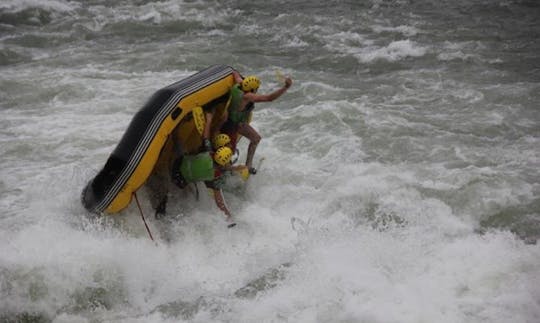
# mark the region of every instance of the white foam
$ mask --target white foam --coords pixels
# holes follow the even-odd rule
[[[61,13],[72,12],[78,8],[80,8],[80,4],[76,2],[71,1],[51,0],[3,0],[0,4],[0,8],[12,12],[18,12],[22,11],[26,9],[37,8],[61,12]]]
[[[152,51],[149,46],[125,59],[124,47],[92,55],[94,43],[89,39],[81,50],[64,49],[43,60],[3,68],[0,146],[0,251],[0,313],[45,313],[55,322],[213,322],[287,322],[530,322],[539,317],[540,248],[536,245],[527,245],[505,229],[480,228],[480,221],[504,209],[521,208],[536,200],[538,186],[534,181],[538,139],[531,130],[535,124],[519,106],[534,100],[534,85],[517,83],[501,88],[500,83],[508,79],[493,79],[493,89],[454,79],[445,70],[445,52],[453,65],[464,59],[460,53],[474,52],[474,44],[447,45],[439,56],[441,68],[432,66],[376,74],[357,70],[355,64],[398,61],[425,55],[438,45],[383,37],[388,33],[409,36],[422,32],[410,26],[373,27],[376,36],[333,25],[272,27],[267,30],[250,18],[233,25],[238,9],[207,8],[205,2],[185,3],[166,1],[133,6],[125,3],[113,8],[97,5],[89,8],[97,30],[110,23],[129,21],[161,24],[179,21],[207,27],[203,35],[244,37],[244,30],[278,42],[292,50],[310,45],[310,37],[295,36],[290,30],[314,30],[331,64],[312,66],[258,54],[263,63],[242,60],[242,52],[233,61],[242,61],[242,69],[274,80],[274,65],[293,76],[295,83],[288,93],[273,103],[257,105],[253,124],[263,137],[255,157],[266,156],[265,164],[246,186],[224,192],[238,225],[227,230],[223,216],[201,185],[199,202],[189,193],[171,190],[168,219],[156,221],[144,191],[139,196],[146,219],[158,245],[150,240],[134,203],[118,215],[98,220],[90,218],[79,202],[81,190],[103,165],[133,116],[155,90],[193,73],[192,68],[215,60],[204,53],[193,62],[177,58],[187,70],[131,68],[135,58],[144,65],[148,57],[188,45],[190,40],[176,40]],[[526,134],[515,140],[496,135],[485,139],[478,125],[492,129],[513,127],[509,135]],[[97,305],[101,292],[113,299],[111,307]],[[67,65],[62,55],[77,55],[73,68]],[[505,98],[487,106],[492,91]],[[277,83],[265,82],[263,92],[274,89]],[[248,293],[239,293],[251,284],[257,286]],[[345,55],[352,66],[340,66]],[[178,313],[168,313],[162,307],[168,305]],[[104,54],[118,59],[102,62]],[[308,21],[327,22],[323,17]],[[288,22],[283,13],[278,22]],[[242,154],[248,144],[242,141]]]
[[[151,229],[158,240],[157,246],[150,241],[135,207],[103,224],[84,221],[82,208],[76,199],[87,177],[82,175],[64,176],[74,171],[67,163],[78,163],[65,152],[59,155],[63,162],[55,167],[56,159],[35,164],[20,183],[29,204],[16,214],[29,220],[29,224],[2,234],[0,246],[0,263],[11,272],[30,273],[30,279],[46,286],[47,296],[29,308],[55,315],[75,295],[88,287],[105,288],[119,301],[112,310],[97,308],[92,316],[123,322],[171,322],[182,318],[168,316],[155,310],[158,306],[179,301],[195,304],[200,296],[204,300],[189,319],[195,323],[216,320],[246,322],[261,320],[329,321],[336,320],[383,322],[474,322],[485,316],[494,322],[505,322],[509,316],[524,322],[540,312],[534,301],[533,281],[538,281],[540,251],[537,246],[527,246],[505,231],[480,236],[474,233],[475,220],[457,213],[442,200],[424,195],[418,187],[452,190],[471,180],[470,174],[424,164],[431,173],[415,171],[408,165],[390,165],[362,162],[362,143],[354,140],[354,134],[343,118],[363,109],[358,103],[341,100],[300,107],[287,112],[295,118],[325,119],[320,128],[332,124],[333,131],[313,133],[312,128],[303,126],[265,136],[257,153],[267,158],[265,165],[252,180],[245,195],[226,193],[238,223],[235,229],[226,229],[224,219],[209,197],[203,194],[199,203],[192,198],[171,199],[171,209],[185,212],[167,226],[153,219],[147,201],[142,203]],[[507,184],[497,189],[485,184],[474,196],[489,204],[498,199],[503,205],[512,205],[530,197],[530,188],[507,190]],[[83,126],[71,120],[62,129],[52,117],[42,116],[43,130],[22,125],[11,131],[37,131],[43,134],[42,144],[49,144]],[[252,298],[236,296],[235,292],[274,269],[280,273]],[[118,126],[97,118],[86,118],[89,139],[97,140],[97,132],[117,131]],[[74,153],[86,163],[102,164],[108,153],[97,145]],[[267,122],[279,127],[287,118],[280,119],[269,109],[256,113],[257,127],[267,132]],[[29,302],[24,283],[4,306],[10,311]],[[56,321],[85,321],[88,312],[60,313]],[[107,85],[125,91],[126,83],[110,81]],[[309,87],[331,91],[337,90],[314,82]],[[58,99],[55,104],[72,108],[69,100]],[[74,143],[87,145],[86,139],[74,137]],[[114,146],[112,134],[105,141]],[[480,203],[476,213],[487,209]],[[354,159],[346,157],[361,151]],[[64,118],[70,114],[59,110]],[[8,186],[15,180],[8,178]]]
[[[418,29],[412,26],[401,25],[396,27],[389,27],[377,25],[375,25],[371,27],[376,33],[389,32],[397,32],[402,34],[405,36],[409,37],[417,35],[419,31]]]
[[[397,61],[409,57],[420,57],[425,55],[427,51],[426,47],[418,46],[415,42],[408,40],[401,40],[392,42],[385,47],[370,47],[363,49],[359,50],[356,54],[360,61],[365,63],[372,62],[379,59],[391,61]]]

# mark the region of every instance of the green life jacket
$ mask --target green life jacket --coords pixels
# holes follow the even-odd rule
[[[231,101],[228,110],[229,115],[228,119],[235,123],[235,124],[247,122],[250,112],[246,109],[240,112],[240,108],[244,93],[240,88],[240,84],[236,84],[230,89]]]
[[[213,181],[215,176],[213,162],[212,158],[208,152],[204,152],[196,155],[185,155],[180,166],[180,173],[188,183],[192,182],[205,181]]]

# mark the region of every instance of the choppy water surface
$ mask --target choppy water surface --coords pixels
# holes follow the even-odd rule
[[[0,5],[0,321],[53,322],[540,322],[540,129],[540,4],[536,1],[429,1],[326,1],[322,2],[258,1],[125,1],[3,0]],[[143,193],[140,197],[157,244],[150,241],[134,204],[119,216],[96,219],[83,210],[78,198],[83,186],[101,168],[137,110],[154,91],[213,64],[229,64],[245,74],[258,74],[263,80],[262,93],[277,88],[276,69],[292,76],[295,83],[288,93],[272,104],[259,104],[253,122],[263,136],[257,155],[266,157],[260,171],[246,187],[231,188],[225,196],[240,225],[226,231],[222,216],[205,194],[199,202],[188,192],[172,191],[169,219],[155,221]]]

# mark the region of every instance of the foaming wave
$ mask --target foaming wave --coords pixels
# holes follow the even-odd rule
[[[412,236],[394,236],[367,230],[344,231],[338,232],[318,231],[306,244],[311,244],[287,271],[282,283],[258,297],[257,302],[248,302],[237,310],[244,320],[272,317],[276,312],[296,321],[312,321],[318,319],[324,321],[416,322],[424,320],[442,322],[476,322],[481,317],[496,322],[506,322],[510,314],[518,321],[524,322],[540,312],[532,297],[535,292],[528,279],[536,280],[538,267],[532,260],[539,250],[525,248],[507,234],[499,234],[482,237],[470,236],[451,242],[445,241],[425,240]],[[520,273],[519,277],[510,273],[516,270]],[[511,290],[502,297],[501,290]],[[528,308],[524,312],[518,308]]]
[[[424,165],[415,170],[410,165],[390,166],[378,163],[335,163],[331,174],[317,171],[323,164],[312,160],[308,165],[299,158],[295,160],[288,157],[271,175],[282,179],[287,178],[287,170],[301,164],[311,169],[303,178],[292,179],[290,184],[272,188],[276,183],[268,177],[256,200],[266,202],[277,218],[292,217],[292,228],[298,235],[296,246],[297,253],[293,254],[289,265],[277,273],[278,281],[258,296],[256,302],[234,303],[232,312],[239,313],[245,321],[267,318],[277,311],[288,318],[300,321],[323,320],[339,320],[385,322],[391,321],[414,322],[421,320],[444,322],[475,322],[481,317],[497,322],[504,322],[512,315],[516,315],[518,321],[526,321],[540,312],[534,301],[535,290],[527,281],[539,279],[537,258],[540,250],[534,246],[528,246],[508,232],[494,232],[479,236],[473,231],[478,219],[473,220],[453,208],[454,201],[445,200],[444,196],[429,194],[423,187],[446,191],[458,190],[463,181],[455,181],[456,173],[443,167],[426,170]],[[509,288],[513,291],[503,297],[500,292]],[[474,181],[466,173],[458,172],[459,177],[465,176]],[[290,171],[298,176],[299,170]]]
[[[376,45],[374,41],[361,34],[353,32],[341,32],[337,34],[324,36],[327,45],[324,47],[331,51],[353,56],[363,63],[371,63],[377,60],[384,60],[394,62],[409,57],[419,57],[423,56],[427,53],[427,49],[408,39],[393,41],[384,47]],[[383,27],[379,27],[380,31],[385,30]],[[389,30],[394,30],[394,28],[386,28]]]
[[[0,20],[2,23],[16,26],[19,25],[44,25],[52,21],[63,17],[67,14],[74,15],[76,10],[80,8],[79,4],[75,2],[48,0],[43,1],[33,0],[8,0],[0,3]]]
[[[215,9],[215,6],[202,4],[198,2],[190,3],[179,3],[176,1],[166,1],[162,2],[152,2],[141,5],[132,5],[120,4],[114,7],[92,6],[87,8],[93,18],[85,23],[91,30],[98,31],[109,25],[140,23],[149,23],[154,26],[165,25],[180,30],[193,28],[199,26],[206,28],[213,28],[227,23],[237,13],[233,10],[226,8]],[[177,22],[185,22],[179,26]]]
[[[475,42],[460,42],[456,43],[447,41],[443,45],[441,51],[437,56],[438,59],[442,61],[462,60],[464,61],[468,60],[479,59],[479,56],[476,54],[472,54],[479,45]]]
[[[29,9],[33,9],[37,8],[49,11],[66,12],[70,12],[80,7],[77,2],[69,1],[45,0],[5,0],[0,3],[0,9],[9,12],[18,12],[23,11]]]
[[[410,26],[403,25],[395,27],[391,27],[381,26],[376,25],[372,27],[373,29],[376,33],[391,32],[396,32],[404,35],[409,37],[417,35],[419,31],[417,28]]]
[[[537,247],[525,245],[508,232],[494,232],[482,236],[475,233],[469,219],[457,216],[449,205],[441,199],[428,196],[412,187],[418,183],[419,175],[402,166],[389,167],[381,164],[344,164],[336,164],[337,169],[331,177],[313,170],[296,186],[280,185],[278,191],[272,181],[266,181],[251,209],[256,210],[263,202],[279,223],[290,216],[292,229],[298,235],[294,250],[285,266],[278,266],[275,271],[263,274],[240,290],[248,294],[255,293],[252,288],[260,282],[262,290],[255,299],[244,297],[242,302],[231,300],[228,319],[250,321],[271,317],[276,314],[299,321],[328,320],[386,322],[390,321],[415,322],[422,320],[442,322],[474,322],[483,317],[495,322],[505,322],[510,314],[525,322],[540,312],[534,301],[535,289],[526,281],[538,279],[539,264],[534,260],[540,255]],[[258,232],[264,236],[274,230],[283,233],[274,226]],[[303,186],[308,182],[324,184],[318,187]],[[500,290],[512,289],[511,293],[501,296]],[[449,187],[455,187],[448,176]],[[275,177],[284,178],[282,173]]]
[[[408,40],[400,40],[392,42],[386,47],[372,47],[365,49],[359,51],[361,52],[354,54],[361,62],[368,63],[378,60],[397,61],[409,57],[420,57],[425,55],[427,51],[426,47],[418,46],[415,42]]]

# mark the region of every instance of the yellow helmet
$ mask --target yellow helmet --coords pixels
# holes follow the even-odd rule
[[[225,147],[221,147],[215,152],[214,157],[214,159],[216,163],[222,166],[224,166],[230,162],[232,157],[232,151],[229,147],[223,146]]]
[[[226,145],[230,143],[231,141],[230,137],[227,134],[221,133],[217,135],[216,135],[213,140],[213,145],[215,149],[217,149]]]
[[[244,78],[242,82],[242,90],[246,92],[257,92],[258,89],[260,85],[260,80],[258,77],[254,76],[249,76],[245,78]]]

